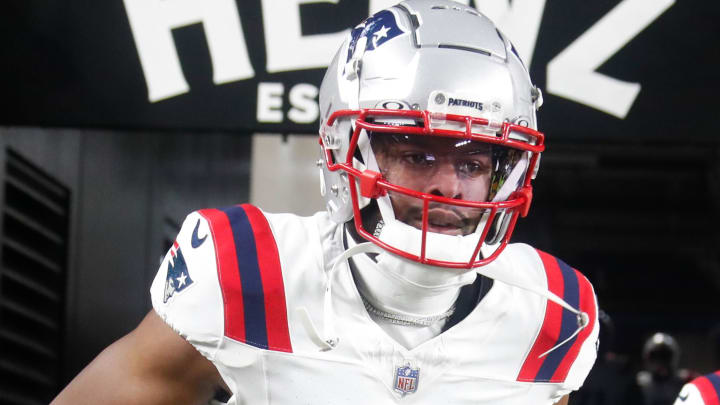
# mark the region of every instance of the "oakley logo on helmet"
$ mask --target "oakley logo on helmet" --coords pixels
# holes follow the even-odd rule
[[[408,103],[403,101],[397,100],[388,100],[380,102],[376,106],[376,108],[390,109],[403,110],[408,110],[413,109]]]
[[[406,32],[398,26],[396,18],[392,11],[388,10],[383,10],[368,18],[362,23],[352,30],[350,42],[348,46],[347,62],[351,59],[354,53],[359,40],[364,37],[368,40],[365,48],[365,52],[371,51],[388,41]]]

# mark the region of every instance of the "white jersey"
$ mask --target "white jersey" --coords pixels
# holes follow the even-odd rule
[[[189,215],[160,268],[151,288],[153,308],[167,323],[215,365],[231,392],[230,404],[386,404],[395,403],[430,404],[550,404],[581,385],[595,360],[598,330],[596,300],[590,283],[577,271],[549,255],[522,244],[511,244],[492,264],[551,291],[590,316],[590,324],[572,337],[578,326],[577,316],[540,296],[498,281],[464,319],[435,337],[410,350],[391,339],[368,315],[345,261],[328,277],[334,259],[343,253],[342,227],[332,223],[325,212],[306,218],[288,214],[265,214],[250,204],[222,209],[200,210]],[[323,330],[331,316],[339,341],[331,351],[322,348],[301,313],[308,313],[317,330]],[[332,313],[324,312],[326,281],[332,284]]]
[[[720,370],[716,372],[701,376],[684,385],[673,405],[720,405]]]

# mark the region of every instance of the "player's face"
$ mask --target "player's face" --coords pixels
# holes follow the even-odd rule
[[[479,202],[487,200],[492,172],[492,147],[487,144],[463,139],[415,135],[399,135],[375,134],[372,138],[372,147],[381,172],[386,180],[397,185],[432,195]],[[474,232],[483,212],[481,209],[456,206],[431,202],[429,206],[428,231],[452,235],[466,235]],[[390,192],[390,197],[396,219],[421,230],[422,224],[422,200],[398,193]]]

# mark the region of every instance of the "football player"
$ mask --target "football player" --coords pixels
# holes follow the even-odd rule
[[[713,373],[707,374],[696,378],[684,385],[682,389],[675,400],[674,405],[720,405],[720,370]]]
[[[675,338],[666,333],[656,332],[646,340],[642,350],[643,370],[639,371],[636,378],[637,384],[642,392],[646,404],[671,404],[683,386],[692,379],[690,370],[679,368],[681,349]]]
[[[531,186],[544,146],[544,135],[537,128],[535,112],[543,99],[509,40],[487,18],[473,8],[444,0],[409,0],[373,15],[353,29],[329,66],[320,90],[320,149],[321,187],[328,209],[311,217],[266,213],[251,205],[197,211],[188,215],[151,288],[153,309],[133,332],[105,350],[60,395],[54,403],[201,403],[224,391],[223,402],[234,404],[346,403],[481,404],[538,404],[567,403],[567,395],[580,387],[595,359],[598,330],[596,298],[588,280],[561,260],[523,244],[508,244],[517,219],[527,214],[532,195]]]

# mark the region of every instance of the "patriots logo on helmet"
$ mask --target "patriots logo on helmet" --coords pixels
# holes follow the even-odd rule
[[[393,38],[397,37],[405,32],[398,25],[395,15],[390,10],[383,10],[368,18],[351,31],[351,39],[348,46],[347,62],[351,59],[354,53],[359,40],[364,37],[367,41],[365,51],[371,51]]]
[[[172,257],[168,261],[168,267],[165,286],[163,302],[165,303],[177,292],[181,292],[191,285],[193,281],[189,274],[186,262],[177,241],[175,241],[170,249],[170,253]]]

